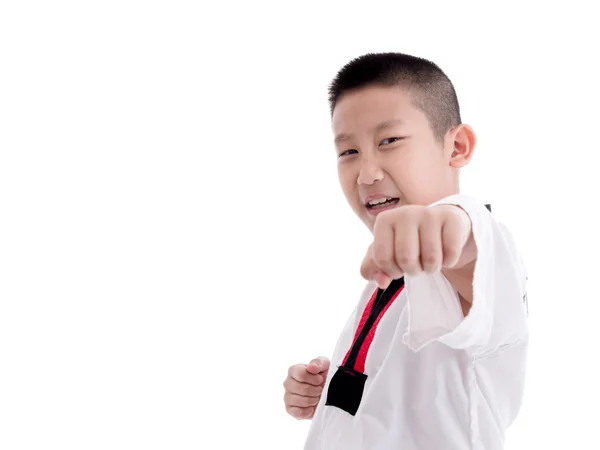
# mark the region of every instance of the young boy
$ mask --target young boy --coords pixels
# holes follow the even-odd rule
[[[286,411],[297,419],[313,418],[305,450],[392,450],[495,450],[503,448],[505,430],[515,419],[522,401],[528,338],[525,269],[509,232],[497,221],[483,203],[459,193],[459,170],[470,162],[477,142],[472,128],[462,123],[454,86],[440,68],[426,60],[400,53],[367,54],[343,66],[330,86],[330,103],[340,183],[349,205],[374,234],[360,272],[369,281],[333,352],[332,362],[323,357],[290,367],[284,386]]]

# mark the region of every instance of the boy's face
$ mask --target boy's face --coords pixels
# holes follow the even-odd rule
[[[385,210],[408,204],[427,205],[447,196],[458,192],[458,169],[469,163],[475,144],[475,135],[468,126],[462,125],[447,132],[443,144],[436,139],[428,120],[424,113],[413,105],[408,90],[400,87],[387,87],[373,86],[346,93],[338,100],[333,113],[332,123],[338,160],[338,174],[343,191],[353,210],[372,231],[376,215]],[[370,202],[385,198],[393,200],[375,207]]]

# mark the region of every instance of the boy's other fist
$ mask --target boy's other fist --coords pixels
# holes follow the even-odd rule
[[[288,375],[283,384],[285,389],[284,400],[286,411],[293,417],[297,419],[311,419],[313,416],[321,396],[328,373],[330,362],[326,357],[319,357],[312,360],[308,365],[304,364],[297,364],[290,367],[288,371]]]

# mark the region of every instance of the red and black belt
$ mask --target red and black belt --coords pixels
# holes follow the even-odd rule
[[[353,342],[344,359],[331,379],[328,389],[326,405],[340,408],[352,415],[356,414],[362,398],[366,381],[368,376],[365,372],[365,364],[367,356],[379,323],[386,312],[402,291],[404,287],[404,278],[393,280],[386,290],[377,289],[364,309],[361,319],[356,330]]]

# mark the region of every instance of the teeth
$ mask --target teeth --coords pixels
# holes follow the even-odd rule
[[[379,198],[381,199],[376,199],[368,202],[369,205],[374,206],[392,200],[392,198]]]

